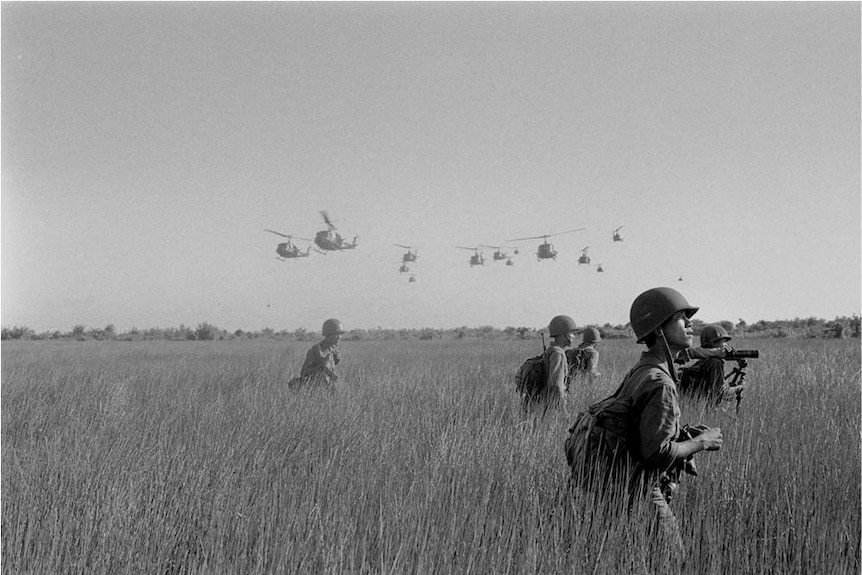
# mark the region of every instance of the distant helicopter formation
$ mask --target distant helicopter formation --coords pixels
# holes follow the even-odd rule
[[[315,251],[323,255],[328,251],[340,251],[354,249],[358,246],[358,236],[354,237],[352,243],[344,240],[329,217],[326,211],[320,211],[321,215],[327,228],[316,233],[313,240],[265,228],[264,231],[286,238],[288,242],[281,242],[276,247],[277,259],[284,261],[288,259],[303,258],[310,256],[312,248],[310,244],[304,252],[290,240],[295,239],[314,243],[317,247]]]
[[[502,246],[492,246],[483,244],[478,247],[483,247],[496,250],[492,254],[493,261],[505,261],[507,266],[513,266],[514,262],[508,253],[504,251]],[[514,248],[514,253],[516,256],[519,252],[519,248]]]
[[[416,263],[418,256],[418,249],[414,248],[414,247],[401,244],[394,244],[395,246],[403,248],[407,250],[406,252],[402,254],[402,260],[398,271],[402,274],[411,272],[410,268],[407,264]],[[408,282],[412,283],[416,282],[415,274],[411,273]]]
[[[308,258],[313,251],[325,256],[328,252],[355,250],[359,245],[357,235],[350,241],[345,240],[340,234],[334,222],[326,211],[319,211],[326,228],[316,232],[313,239],[286,233],[267,228],[262,230],[285,239],[276,245],[276,259],[283,261]],[[492,250],[490,258],[492,262],[504,262],[507,267],[515,266],[515,257],[521,252],[516,243],[534,240],[542,240],[535,250],[536,261],[557,260],[559,252],[548,240],[553,237],[585,231],[583,227],[559,232],[548,233],[505,240],[506,245],[480,244],[473,246],[455,246],[455,248],[472,252],[466,262],[471,268],[485,266],[484,249]],[[412,267],[418,261],[418,247],[401,243],[394,243],[394,246],[403,249],[398,267],[399,273],[407,275],[409,283],[415,283],[417,279]],[[589,252],[591,246],[587,245],[580,250],[580,255],[577,259],[578,265],[586,265],[595,268],[596,273],[602,273],[606,271],[603,263],[593,264]],[[610,231],[612,243],[622,242],[621,225]],[[307,242],[306,246],[299,247],[294,241]],[[680,274],[676,280],[681,283],[684,279]]]

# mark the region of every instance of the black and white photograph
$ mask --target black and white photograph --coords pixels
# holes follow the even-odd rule
[[[862,568],[862,54],[862,2],[550,1],[7,1],[0,2],[0,261],[2,505],[0,571],[5,574],[621,574],[858,574]]]

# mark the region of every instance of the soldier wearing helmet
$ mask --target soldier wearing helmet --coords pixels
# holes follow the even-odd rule
[[[681,426],[676,384],[677,380],[673,361],[676,355],[692,345],[692,316],[699,308],[690,305],[680,293],[670,288],[660,287],[645,291],[634,300],[630,312],[631,323],[638,342],[646,344],[647,349],[613,395],[592,406],[578,418],[566,443],[566,451],[575,484],[594,491],[600,498],[627,491],[629,511],[642,510],[649,514],[652,524],[650,533],[654,538],[649,559],[653,572],[667,573],[678,572],[682,561],[683,548],[678,523],[669,505],[683,470],[696,474],[691,458],[696,452],[721,449],[722,435],[720,429],[701,426],[690,428]],[[617,484],[619,489],[608,489],[608,483]]]
[[[337,345],[344,331],[341,321],[333,318],[325,321],[322,327],[323,340],[309,349],[301,369],[300,377],[290,383],[295,384],[306,384],[332,386],[338,380],[334,370],[341,359]]]
[[[577,327],[573,319],[566,315],[558,315],[551,319],[548,326],[549,334],[552,338],[551,343],[543,355],[547,376],[544,388],[534,397],[533,402],[544,410],[552,406],[565,406],[569,371],[565,348],[571,347],[574,342],[574,333]]]
[[[711,324],[704,327],[700,335],[700,348],[691,351],[693,356],[700,359],[694,364],[683,369],[681,374],[679,387],[681,395],[694,399],[705,400],[714,405],[718,405],[725,401],[741,399],[745,388],[744,383],[731,388],[725,382],[725,366],[724,353],[728,348],[727,343],[732,339],[724,327],[718,324]]]
[[[594,327],[586,327],[583,332],[581,344],[576,348],[566,352],[569,363],[570,374],[572,378],[578,375],[592,377],[596,377],[600,375],[597,369],[599,354],[596,346],[601,339],[600,331]]]

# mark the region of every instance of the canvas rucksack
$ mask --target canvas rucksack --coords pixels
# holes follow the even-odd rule
[[[573,349],[566,350],[566,355],[570,374],[573,375],[586,368],[586,359],[587,353],[584,348],[575,348]]]
[[[547,367],[545,357],[545,352],[543,354],[529,358],[520,366],[516,376],[516,389],[520,395],[527,399],[530,399],[536,396],[546,384],[547,380]]]

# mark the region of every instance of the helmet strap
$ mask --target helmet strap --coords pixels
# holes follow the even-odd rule
[[[668,370],[675,385],[678,384],[678,379],[675,366],[669,345],[662,329],[658,327],[657,334],[659,335],[666,358]]]

